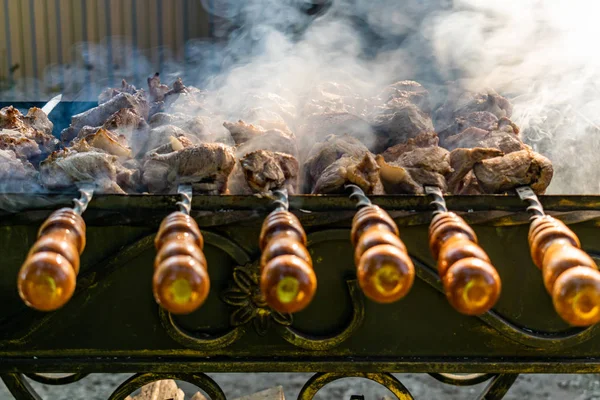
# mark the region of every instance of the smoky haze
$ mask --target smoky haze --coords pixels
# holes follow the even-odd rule
[[[319,138],[303,127],[311,111],[306,101],[312,96],[323,96],[324,83],[333,81],[345,85],[329,93],[343,98],[361,116],[371,107],[370,101],[387,84],[406,79],[416,80],[429,90],[433,107],[442,102],[447,85],[460,86],[469,90],[493,89],[510,99],[514,106],[513,121],[522,128],[523,140],[551,159],[555,167],[555,175],[548,194],[600,194],[597,165],[600,160],[600,117],[594,112],[600,100],[598,57],[592,42],[600,33],[600,27],[595,18],[600,10],[600,4],[584,0],[562,1],[507,0],[500,2],[468,0],[407,0],[336,0],[322,15],[312,16],[305,12],[312,2],[305,0],[202,0],[203,7],[218,20],[214,40],[195,39],[186,44],[187,62],[181,62],[167,49],[162,49],[161,77],[168,85],[181,76],[185,83],[208,90],[207,106],[218,120],[255,122],[275,111],[284,117],[286,123],[307,143]],[[145,87],[145,79],[160,67],[122,38],[108,38],[104,43],[78,45],[79,61],[73,65],[48,67],[41,88],[59,88],[73,99],[92,99],[106,86],[117,85],[123,77],[141,87]],[[19,82],[15,88],[0,96],[1,100],[22,98],[32,82]],[[358,135],[369,145],[374,138],[373,132],[366,129]],[[113,59],[110,65],[104,61],[110,44]]]

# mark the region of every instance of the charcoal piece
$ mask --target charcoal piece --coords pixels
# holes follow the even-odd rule
[[[144,161],[142,181],[152,193],[172,193],[176,191],[178,185],[188,183],[197,191],[209,194],[222,194],[226,191],[228,178],[235,166],[235,155],[230,147],[220,144],[202,144],[189,147],[167,154],[152,154]]]
[[[538,194],[543,194],[549,185],[553,175],[553,168],[551,162],[545,157],[531,150],[526,149],[501,156],[481,161],[474,166],[473,170],[481,188],[487,193],[503,193],[524,185],[528,185]]]
[[[379,168],[372,154],[368,152],[360,156],[344,156],[338,159],[323,170],[317,179],[312,189],[311,193],[316,194],[326,194],[345,193],[345,185],[350,184],[354,184],[358,186],[367,194],[383,194],[383,188],[379,176]]]
[[[287,189],[289,195],[297,193],[299,165],[297,159],[288,154],[261,150],[257,150],[247,154],[240,160],[246,181],[251,189],[257,193],[264,193],[278,189]]]

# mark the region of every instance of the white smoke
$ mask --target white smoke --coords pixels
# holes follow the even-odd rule
[[[306,96],[314,94],[314,88],[323,82],[335,81],[348,86],[354,95],[367,98],[376,94],[386,84],[405,79],[415,79],[429,89],[434,106],[443,100],[443,88],[446,81],[474,91],[490,87],[511,100],[514,106],[513,120],[522,128],[524,140],[553,161],[555,176],[548,192],[567,194],[600,193],[600,180],[595,170],[600,161],[600,114],[595,112],[600,104],[600,56],[595,49],[595,41],[600,35],[600,25],[597,21],[600,3],[587,0],[507,0],[500,2],[484,0],[333,0],[331,8],[316,19],[305,12],[312,2],[308,0],[202,0],[203,7],[216,19],[215,35],[218,41],[195,39],[186,44],[186,62],[164,50],[161,77],[168,84],[180,75],[186,84],[209,89],[208,105],[224,118],[236,121],[253,108],[272,108],[274,99],[256,94],[271,92],[279,96],[300,116]],[[62,83],[63,90],[71,84],[74,99],[86,99],[86,74],[93,74],[93,96],[106,86],[116,86],[123,77],[141,87],[145,79],[159,69],[159,63],[133,48],[125,39],[111,38],[113,63],[106,63],[106,43],[80,45],[81,60],[72,66],[52,66],[51,81]],[[18,93],[32,87],[31,82],[15,87]]]

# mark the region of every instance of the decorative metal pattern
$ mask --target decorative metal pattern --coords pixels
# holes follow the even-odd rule
[[[34,373],[25,374],[26,377],[34,381],[47,385],[63,385],[73,383],[78,381],[90,375],[86,373],[76,373],[61,377],[54,377],[46,375]]]
[[[184,381],[193,384],[208,394],[211,400],[227,400],[223,390],[213,379],[203,373],[138,373],[126,380],[109,396],[108,400],[122,400],[144,386],[157,381],[169,379]],[[298,400],[312,400],[323,387],[337,380],[354,377],[367,379],[388,388],[399,400],[415,400],[409,390],[395,377],[388,373],[346,373],[330,372],[314,374],[305,384],[298,395]],[[499,400],[504,397],[517,378],[519,374],[474,374],[462,376],[447,374],[429,374],[444,383],[459,386],[474,385],[489,380],[491,381],[476,399],[480,400]],[[43,400],[22,374],[4,374],[0,377],[16,400]],[[69,384],[81,379],[81,374],[72,374],[80,379],[75,380],[60,379],[45,384],[62,385]],[[356,395],[352,398],[361,398]],[[35,376],[39,374],[28,374]]]
[[[260,274],[260,268],[258,262],[241,266],[235,268],[233,274],[234,286],[224,292],[222,296],[223,301],[236,309],[230,316],[230,324],[235,327],[242,326],[252,322],[255,332],[260,336],[265,336],[272,322],[285,327],[289,326],[293,323],[293,318],[291,314],[283,314],[269,308],[261,291],[259,286]]]
[[[397,398],[399,400],[414,400],[414,398],[405,386],[396,378],[393,375],[384,373],[357,373],[353,374],[333,373],[318,373],[313,376],[302,388],[298,396],[298,400],[312,400],[321,389],[328,384],[337,380],[352,377],[358,377],[367,379],[378,383],[390,390]]]

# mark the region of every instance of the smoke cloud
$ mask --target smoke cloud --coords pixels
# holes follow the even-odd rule
[[[523,139],[537,151],[550,158],[555,167],[555,176],[548,192],[555,194],[599,194],[600,188],[596,165],[600,162],[600,114],[594,112],[600,104],[600,60],[592,41],[600,35],[600,25],[596,20],[600,4],[584,0],[561,1],[509,0],[494,2],[483,0],[407,0],[335,0],[319,14],[307,12],[318,1],[298,0],[276,0],[216,1],[202,0],[203,7],[219,21],[215,29],[216,40],[194,39],[186,44],[185,60],[162,48],[161,77],[168,84],[181,76],[186,84],[208,90],[207,107],[224,120],[260,118],[270,111],[295,117],[285,121],[297,133],[310,113],[305,101],[312,96],[331,96],[334,103],[341,97],[359,114],[368,112],[369,100],[387,84],[406,79],[416,80],[429,90],[434,107],[442,101],[446,85],[459,85],[466,90],[482,90],[489,87],[508,98],[514,105],[513,121],[522,128]],[[65,92],[70,99],[93,99],[104,87],[117,86],[122,78],[143,88],[146,77],[157,71],[160,65],[122,38],[110,38],[109,42],[78,45],[79,62],[68,66],[49,66],[41,86],[48,91],[47,96],[57,91]],[[20,100],[32,82],[20,82],[8,92],[0,94],[0,99]],[[344,84],[323,95],[326,81]],[[364,132],[364,141],[373,139],[371,132]],[[109,46],[113,63],[106,63]]]

